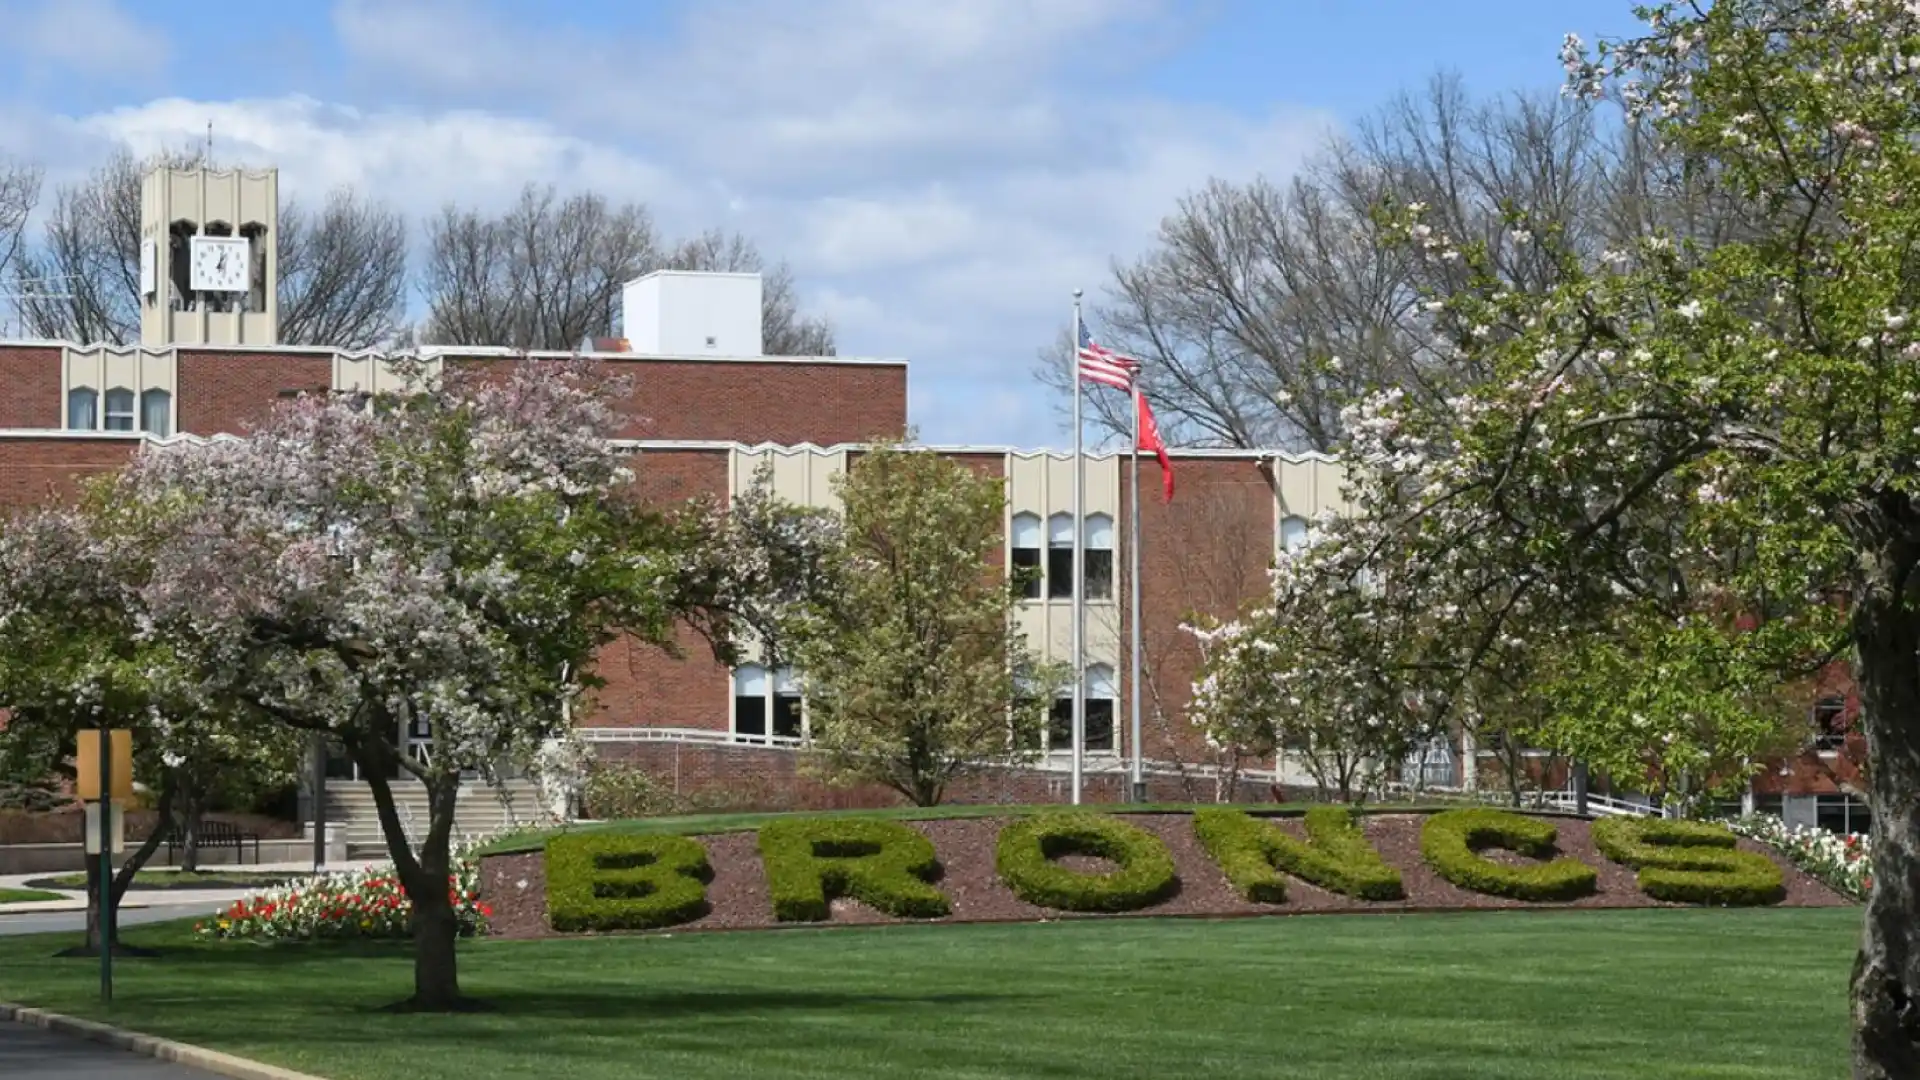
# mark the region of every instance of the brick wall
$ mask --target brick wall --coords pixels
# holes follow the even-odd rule
[[[83,478],[112,471],[124,465],[139,443],[132,439],[113,437],[22,436],[0,439],[0,508],[14,508],[72,495]]]
[[[65,427],[65,413],[60,390],[62,382],[62,349],[58,346],[30,346],[0,345],[0,428],[16,429],[20,428],[39,429]]]
[[[906,799],[878,785],[833,788],[806,774],[799,752],[766,748],[662,742],[596,744],[598,757],[645,770],[669,790],[702,807],[744,810],[837,809],[904,805]],[[1006,768],[966,779],[947,795],[946,804],[1046,804],[1071,802],[1070,779],[1066,773]],[[1157,802],[1211,801],[1213,793],[1212,781],[1184,785],[1178,777],[1149,777],[1148,798]],[[1123,774],[1089,774],[1083,781],[1083,802],[1101,804],[1125,802],[1128,781]],[[1273,800],[1270,787],[1248,783],[1241,785],[1237,801],[1260,802]]]
[[[1142,652],[1145,675],[1142,699],[1143,741],[1148,759],[1200,762],[1212,759],[1201,735],[1187,720],[1186,707],[1201,657],[1195,641],[1178,627],[1194,612],[1227,618],[1266,587],[1274,540],[1274,502],[1269,474],[1262,463],[1252,460],[1189,458],[1174,461],[1177,490],[1171,503],[1162,502],[1158,464],[1143,460],[1141,471]],[[1130,655],[1130,565],[1119,567],[1123,655]],[[1129,724],[1130,672],[1121,672],[1120,724]],[[1123,463],[1120,524],[1124,530],[1131,516],[1131,497]]]
[[[771,359],[764,361],[690,361],[607,358],[607,362],[634,387],[622,410],[630,419],[618,437],[638,439],[728,441],[790,445],[808,442],[823,445],[903,436],[906,428],[906,366],[902,364],[852,364]],[[510,359],[448,357],[445,362],[470,368],[504,370]]]
[[[728,670],[714,659],[707,641],[683,626],[675,637],[681,656],[676,657],[659,648],[624,638],[601,651],[596,671],[607,684],[596,693],[595,707],[582,722],[593,727],[680,727],[727,730],[732,682]],[[647,451],[633,458],[637,496],[663,508],[704,494],[724,498],[728,492],[729,454],[723,450]]]
[[[250,424],[259,420],[279,401],[282,390],[326,390],[332,386],[332,357],[322,354],[271,352],[195,351],[184,348],[177,351],[178,394],[176,404],[180,432],[201,435],[242,434]]]

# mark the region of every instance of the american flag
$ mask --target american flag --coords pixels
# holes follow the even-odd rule
[[[1110,350],[1094,342],[1084,322],[1079,325],[1079,337],[1077,353],[1080,379],[1129,391],[1133,390],[1133,382],[1140,366],[1139,360]]]

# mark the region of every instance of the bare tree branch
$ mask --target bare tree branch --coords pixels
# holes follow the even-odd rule
[[[354,349],[393,344],[403,315],[407,277],[407,230],[403,216],[385,205],[362,198],[348,187],[331,192],[317,216],[311,216],[295,201],[289,200],[280,207],[278,251],[278,320],[280,341],[292,344],[325,345]]]

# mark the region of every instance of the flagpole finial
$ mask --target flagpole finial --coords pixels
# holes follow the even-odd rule
[[[1072,294],[1076,301],[1082,298],[1083,294],[1083,290],[1079,288],[1074,288]]]

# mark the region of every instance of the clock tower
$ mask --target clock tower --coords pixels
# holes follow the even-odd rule
[[[260,170],[159,167],[142,178],[139,277],[142,345],[149,348],[198,344],[269,346],[277,343],[277,169]]]

